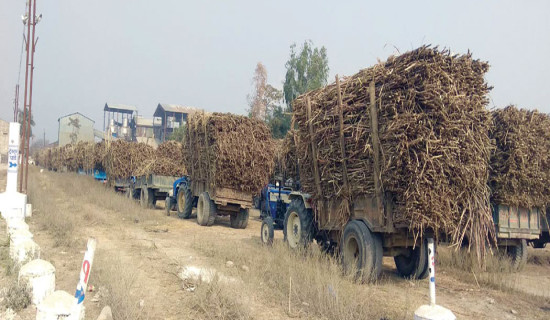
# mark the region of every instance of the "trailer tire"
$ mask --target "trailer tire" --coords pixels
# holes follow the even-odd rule
[[[372,278],[374,279],[378,279],[382,271],[383,253],[383,249],[382,238],[380,234],[372,233],[373,238],[375,247],[375,261]]]
[[[197,205],[197,223],[202,226],[210,226],[214,223],[216,215],[216,206],[214,202],[210,198],[208,192],[203,192],[199,197]]]
[[[527,262],[528,253],[527,250],[527,243],[525,239],[520,239],[519,243],[515,245],[507,246],[507,253],[510,258],[512,263],[512,267],[514,271],[521,271]]]
[[[176,201],[176,205],[178,217],[182,219],[189,219],[192,213],[193,203],[193,198],[190,189],[186,186],[181,186],[178,190]]]
[[[293,199],[287,209],[285,216],[283,228],[284,240],[290,248],[294,250],[300,248],[306,248],[313,239],[313,216],[311,210],[305,208],[304,202],[300,199]]]
[[[171,216],[170,215],[172,204],[172,198],[169,196],[167,196],[165,200],[165,212],[167,216]]]
[[[342,234],[342,238],[340,244],[340,253],[345,274],[351,274],[357,280],[364,282],[369,282],[374,280],[377,250],[376,249],[377,246],[372,234],[367,226],[364,222],[357,220],[351,220],[346,225]]]
[[[230,224],[232,228],[241,229],[245,229],[248,223],[249,215],[249,210],[247,209],[243,209],[241,208],[239,212],[235,214],[230,215]]]
[[[141,188],[140,191],[140,204],[142,208],[147,208],[148,198],[148,194],[149,193],[145,192],[144,188]]]
[[[428,275],[428,271],[429,265],[428,256],[427,239],[423,239],[422,244],[414,248],[408,248],[409,252],[408,255],[398,255],[394,257],[395,264],[398,272],[401,277],[413,279],[425,279]]]
[[[263,219],[261,227],[261,238],[262,244],[270,246],[273,244],[274,234],[274,223],[272,217],[268,216]]]

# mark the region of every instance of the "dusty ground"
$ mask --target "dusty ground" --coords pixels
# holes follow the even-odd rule
[[[280,294],[269,295],[263,287],[262,278],[271,282],[268,265],[264,271],[253,270],[258,254],[273,255],[280,251],[264,249],[259,244],[260,223],[257,213],[252,217],[247,228],[243,230],[230,229],[228,218],[219,218],[213,227],[200,227],[195,219],[179,220],[173,211],[170,217],[165,216],[160,202],[157,210],[141,210],[137,204],[122,197],[114,197],[104,192],[105,187],[86,177],[44,171],[40,173],[38,168],[30,168],[32,189],[42,195],[30,199],[35,208],[34,216],[28,221],[35,240],[42,247],[42,258],[51,262],[57,269],[56,288],[74,293],[87,237],[97,237],[98,250],[91,274],[90,283],[96,290],[87,293],[85,302],[87,319],[95,319],[106,302],[102,295],[101,276],[115,275],[112,281],[117,282],[118,278],[131,279],[121,291],[129,295],[122,298],[135,309],[136,314],[125,318],[171,319],[200,318],[243,318],[237,314],[213,317],[192,302],[196,293],[189,290],[189,284],[183,281],[180,275],[183,267],[209,268],[230,279],[227,285],[234,299],[240,301],[246,317],[255,319],[318,318],[313,310],[308,309],[309,304],[315,305],[315,301],[301,302],[300,312],[288,312],[288,297]],[[515,274],[508,274],[498,290],[495,285],[476,284],[476,276],[457,275],[451,269],[443,268],[439,270],[437,281],[438,303],[452,310],[459,319],[550,319],[550,249],[529,252],[534,256],[523,272]],[[381,313],[392,319],[411,319],[415,308],[428,302],[428,281],[407,281],[397,277],[392,258],[384,258],[384,274],[378,284],[370,285],[349,284],[350,289],[369,295],[364,299],[381,299],[394,306],[397,311],[382,308]],[[74,216],[74,228],[68,243],[59,243],[59,234],[44,228],[46,217],[52,209]],[[21,319],[34,319],[36,310],[33,306],[18,313]],[[5,170],[0,172],[0,188],[5,187]],[[8,277],[0,271],[0,286],[4,286]],[[5,237],[5,223],[0,222],[0,237]],[[230,268],[225,265],[228,259],[233,259],[236,265]],[[276,242],[282,241],[282,231],[276,231]],[[234,308],[226,304],[217,304],[223,309]],[[289,278],[274,279],[287,284]],[[42,207],[38,200],[49,204]],[[251,252],[252,257],[246,257],[246,252]],[[79,181],[85,190],[79,190]],[[244,257],[237,255],[244,252]]]

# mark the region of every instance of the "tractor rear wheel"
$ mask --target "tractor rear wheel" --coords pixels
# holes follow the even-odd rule
[[[407,248],[407,253],[395,256],[394,259],[396,266],[399,275],[405,278],[418,279],[425,279],[428,275],[428,271],[429,265],[428,256],[427,239],[423,239],[420,245],[418,245],[414,248]]]
[[[216,215],[216,205],[210,198],[208,192],[204,192],[198,197],[197,210],[197,223],[202,226],[210,226],[214,223]]]
[[[306,248],[313,238],[313,219],[311,210],[306,209],[302,200],[294,199],[290,204],[285,215],[283,233],[284,231],[284,240],[291,249]]]
[[[261,227],[261,238],[262,244],[267,245],[272,245],[274,237],[274,223],[272,217],[268,216],[263,219]]]
[[[245,229],[248,223],[249,215],[249,210],[247,209],[243,209],[241,208],[239,212],[235,214],[230,215],[230,224],[232,228],[241,229]]]
[[[378,271],[376,265],[380,259],[377,259],[378,252],[377,247],[378,246],[366,224],[358,220],[352,220],[347,223],[342,234],[340,246],[340,251],[344,272],[354,276],[354,278],[362,282],[368,282],[376,279],[374,277]]]
[[[181,186],[178,190],[176,201],[176,205],[178,217],[182,219],[186,219],[190,218],[192,212],[193,204],[193,198],[191,192],[189,188],[185,186]]]

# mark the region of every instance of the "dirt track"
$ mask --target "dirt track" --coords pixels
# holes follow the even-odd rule
[[[233,243],[242,250],[258,248],[260,224],[257,214],[252,216],[247,228],[243,230],[230,229],[228,218],[219,218],[213,227],[202,227],[197,225],[195,219],[179,220],[173,211],[170,217],[165,216],[160,202],[158,210],[147,210],[145,217],[123,215],[115,210],[105,209],[105,202],[113,200],[99,198],[92,201],[74,190],[79,181],[83,181],[91,194],[103,188],[99,183],[89,182],[90,178],[50,172],[40,173],[38,168],[31,168],[30,172],[33,188],[39,188],[55,205],[55,210],[63,210],[74,214],[76,222],[73,245],[58,245],[50,230],[43,230],[37,222],[47,212],[41,212],[39,203],[33,204],[37,210],[29,221],[35,240],[42,247],[42,258],[50,261],[57,269],[57,288],[73,293],[78,277],[78,271],[85,247],[85,239],[91,235],[98,239],[97,258],[93,268],[90,283],[94,286],[95,275],[110,264],[122,266],[122,273],[135,275],[135,282],[127,288],[133,297],[138,297],[138,305],[134,306],[151,319],[184,319],[196,316],[196,310],[191,311],[187,302],[194,293],[184,290],[183,283],[179,276],[183,267],[212,268],[237,280],[231,283],[233,292],[246,307],[251,318],[264,319],[285,319],[289,317],[284,301],[274,301],[255,291],[247,282],[248,273],[237,260],[234,268],[226,268],[225,257],[231,257],[230,251],[222,257],[216,256],[205,247],[212,243]],[[510,283],[517,289],[528,293],[519,293],[513,290],[498,290],[477,286],[474,282],[458,280],[449,270],[440,270],[437,280],[438,303],[452,310],[459,319],[550,319],[550,258],[550,250],[546,249],[540,253],[536,252],[538,264],[530,263],[524,272],[511,276]],[[392,258],[385,258],[382,280],[369,290],[398,304],[406,305],[400,318],[411,319],[415,308],[428,302],[427,281],[409,281],[397,277]],[[94,292],[89,292],[86,297],[87,319],[95,319],[105,302],[96,293],[101,289],[96,286]],[[34,319],[35,313],[33,306],[19,313],[22,319]],[[138,211],[139,206],[120,196],[121,203],[128,208]],[[0,172],[0,187],[5,185],[5,170]],[[281,241],[282,232],[275,231],[277,241]],[[308,313],[291,317],[312,318]],[[0,235],[6,227],[2,221]],[[4,275],[0,273],[0,285]]]

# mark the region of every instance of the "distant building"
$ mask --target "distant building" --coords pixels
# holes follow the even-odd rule
[[[75,143],[81,141],[90,142],[94,142],[94,122],[95,121],[77,112],[59,118],[58,145],[61,147],[68,144]]]
[[[188,115],[198,111],[199,109],[193,107],[171,104],[163,104],[159,103],[155,111],[154,116],[160,122],[160,126],[155,126],[154,131],[156,136],[160,141],[164,141],[168,140],[174,130],[175,129],[185,125],[187,123]]]
[[[2,163],[7,162],[8,145],[9,143],[8,138],[9,140],[9,122],[4,120],[0,119],[0,162]]]
[[[104,136],[108,137],[117,138],[132,141],[135,134],[135,119],[137,118],[138,112],[136,107],[127,105],[106,103],[104,107],[104,118],[103,131],[107,134]]]
[[[158,145],[154,134],[154,119],[150,118],[146,118],[138,116],[136,119],[135,136],[135,140],[138,142],[142,142],[155,147]]]

